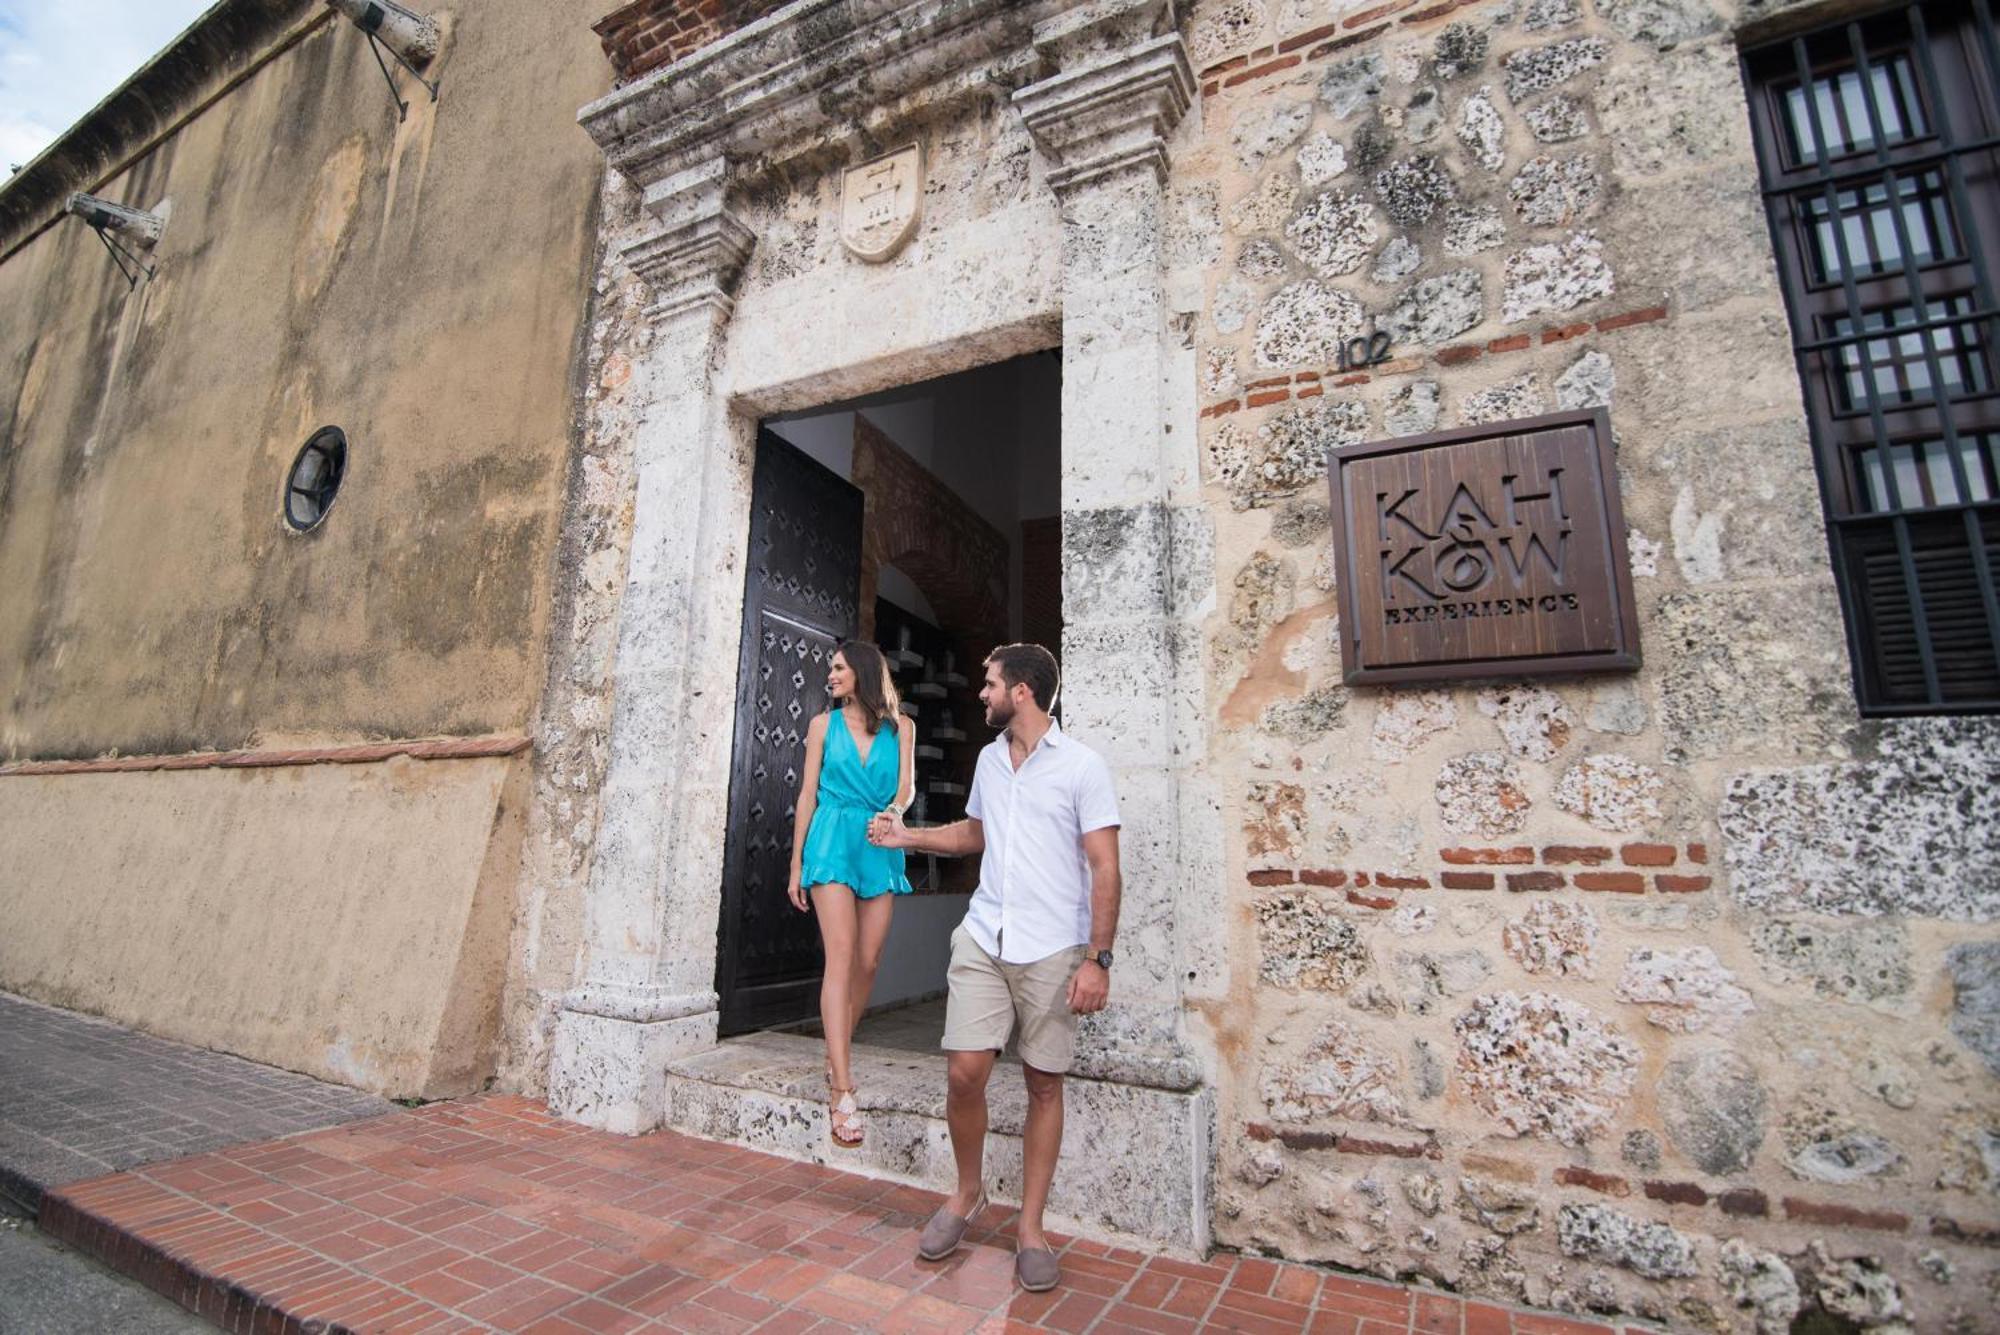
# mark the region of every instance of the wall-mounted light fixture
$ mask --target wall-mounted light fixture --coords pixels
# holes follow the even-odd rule
[[[75,191],[65,201],[65,212],[80,218],[94,231],[109,252],[130,286],[135,288],[140,276],[151,277],[155,267],[144,263],[143,255],[151,250],[160,237],[165,221],[161,215],[129,207]]]
[[[438,54],[440,30],[434,18],[389,0],[325,0],[326,4],[352,21],[366,36],[399,110],[399,121],[407,114],[408,103],[404,100],[383,54],[385,50],[429,91],[433,102],[437,101],[440,81],[426,80],[420,70]]]

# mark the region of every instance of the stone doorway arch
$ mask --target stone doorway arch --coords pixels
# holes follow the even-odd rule
[[[1111,762],[1125,820],[1126,903],[1115,1004],[1083,1030],[1072,1109],[1078,1168],[1059,1182],[1056,1208],[1104,1227],[1187,1247],[1206,1247],[1212,1099],[1183,1017],[1184,979],[1211,968],[1221,920],[1218,809],[1207,775],[1197,621],[1212,587],[1206,515],[1196,493],[1193,369],[1164,275],[1164,187],[1169,141],[1195,91],[1172,0],[800,1],[585,108],[580,119],[644,203],[633,227],[611,238],[609,266],[641,277],[658,293],[629,353],[646,396],[631,425],[637,478],[631,554],[619,608],[612,733],[587,898],[585,971],[558,1013],[548,1093],[558,1113],[618,1131],[641,1132],[669,1118],[668,1063],[716,1046],[715,928],[732,722],[710,702],[732,699],[743,584],[749,474],[758,418],[904,385],[1062,342],[1062,517],[1066,726]],[[888,264],[866,265],[832,247],[839,166],[928,134],[936,170],[958,173],[907,251]],[[885,540],[905,569],[927,549],[921,532]],[[749,1135],[702,1113],[701,1134]],[[940,588],[963,576],[932,564]]]

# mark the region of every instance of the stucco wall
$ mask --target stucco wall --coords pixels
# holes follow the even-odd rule
[[[570,381],[577,330],[585,312],[599,156],[574,122],[575,108],[610,83],[589,24],[601,7],[590,0],[440,6],[442,100],[435,104],[404,75],[411,111],[401,124],[361,32],[319,6],[297,6],[299,39],[232,87],[185,91],[188,110],[219,91],[219,99],[90,192],[170,215],[152,278],[130,293],[92,233],[77,219],[57,220],[0,262],[0,569],[0,758],[217,749],[259,742],[479,733],[524,727],[539,687],[550,553],[572,418]],[[286,469],[309,433],[339,424],[350,438],[349,478],[326,524],[304,538],[287,531],[278,508]]]
[[[1219,1240],[1562,1307],[1638,1311],[1686,1328],[1775,1330],[1815,1306],[1875,1329],[1993,1329],[2000,1277],[1990,1246],[2000,1199],[2000,1052],[1991,1041],[2000,875],[1994,854],[2000,730],[1981,720],[1864,724],[1855,710],[1798,387],[1757,186],[1729,3],[1551,0],[1430,6],[1207,0],[1186,29],[1204,85],[1202,142],[1176,164],[1176,183],[1206,246],[1199,347],[1205,479],[1217,526],[1217,608],[1206,645],[1231,838],[1228,948],[1199,988],[1222,1101],[1216,1229]],[[1646,660],[1638,674],[1426,690],[1342,686],[1324,464],[1328,446],[1591,404],[1610,405]],[[1335,343],[1372,327],[1393,332],[1392,362],[1346,378],[1333,365]]]
[[[11,251],[0,259],[0,676],[0,761],[526,732],[542,687],[557,517],[574,430],[573,376],[588,305],[601,160],[574,116],[611,78],[589,26],[603,8],[592,0],[508,0],[426,7],[443,25],[438,103],[399,72],[409,116],[398,115],[362,33],[320,5],[295,0],[256,8],[225,2],[22,181],[79,189],[168,215],[153,277],[131,292],[83,222],[52,216],[39,232],[5,209]],[[48,778],[1,775],[0,986],[263,1060],[397,1094],[462,1092],[490,1073],[523,802],[500,797],[519,760]],[[348,434],[349,476],[323,526],[301,537],[280,518],[284,473],[309,433],[329,423]]]
[[[0,988],[163,1035],[394,1096],[442,1096],[473,1091],[491,1071],[526,764],[520,757],[429,761],[404,758],[381,763],[0,778],[0,828],[7,832],[0,891]]]

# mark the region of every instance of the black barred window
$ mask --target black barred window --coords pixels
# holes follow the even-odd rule
[[[1860,705],[1867,715],[1987,712],[2000,707],[2000,401],[1996,397],[1994,262],[2000,258],[2000,55],[1990,0],[1926,0],[1745,52],[1743,61],[1762,182],[1807,405]]]

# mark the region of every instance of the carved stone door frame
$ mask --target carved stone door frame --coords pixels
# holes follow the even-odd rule
[[[549,1092],[558,1113],[619,1131],[645,1131],[663,1118],[666,1063],[716,1042],[715,922],[731,731],[703,701],[733,699],[755,421],[1047,347],[1061,331],[1062,395],[1066,727],[1107,756],[1121,795],[1126,890],[1117,996],[1081,1033],[1075,1113],[1082,1136],[1116,1109],[1127,1152],[1185,1164],[1119,1206],[1111,1226],[1205,1247],[1211,1100],[1183,1012],[1188,977],[1220,987],[1220,811],[1208,778],[1198,625],[1213,595],[1210,525],[1196,488],[1193,359],[1169,296],[1162,241],[1169,138],[1195,96],[1174,0],[965,0],[799,0],[796,4],[585,109],[581,118],[618,171],[640,187],[654,228],[617,256],[657,288],[649,356],[653,403],[634,440],[638,475],[631,566],[620,606],[611,746],[588,894],[585,974],[558,1016]],[[1012,215],[932,225],[898,262],[747,286],[740,279],[757,239],[740,203],[786,164],[864,159],[868,142],[928,121],[981,114],[1016,118],[1040,152],[1030,190]],[[665,775],[661,756],[680,757],[682,773]],[[845,321],[816,338],[814,320]],[[1016,91],[995,106],[996,82]]]

